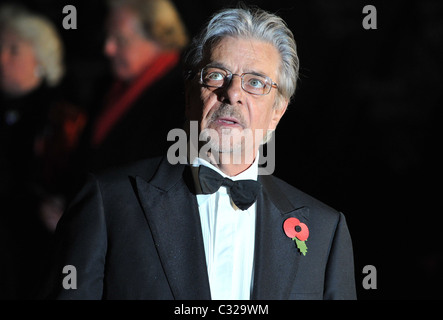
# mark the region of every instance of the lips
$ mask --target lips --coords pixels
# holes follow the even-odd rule
[[[234,125],[240,125],[239,121],[235,118],[229,117],[219,117],[221,118],[217,118],[216,121],[218,124],[231,126]]]

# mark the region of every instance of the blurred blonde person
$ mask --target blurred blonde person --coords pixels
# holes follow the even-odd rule
[[[63,55],[63,45],[55,27],[48,19],[40,15],[34,14],[29,12],[25,9],[17,6],[8,5],[1,8],[0,19],[0,39],[1,47],[0,80],[1,90],[5,93],[12,96],[22,96],[37,88],[44,81],[48,86],[52,87],[58,85],[64,74]]]
[[[2,221],[11,233],[9,241],[3,244],[12,254],[12,258],[5,263],[10,263],[17,276],[12,275],[13,289],[4,290],[0,295],[12,298],[28,298],[39,280],[38,273],[43,266],[51,235],[63,210],[54,199],[48,189],[49,184],[43,165],[44,155],[48,149],[44,142],[45,137],[51,128],[49,117],[51,112],[60,99],[59,87],[64,77],[65,70],[63,60],[63,44],[55,26],[50,20],[23,7],[11,4],[0,6],[0,197]],[[29,273],[29,266],[33,266],[33,272]]]

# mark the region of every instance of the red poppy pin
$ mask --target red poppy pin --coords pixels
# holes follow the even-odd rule
[[[290,217],[284,221],[283,228],[286,235],[290,238],[295,241],[297,247],[304,256],[306,255],[307,251],[307,247],[305,242],[306,242],[309,236],[309,230],[306,224],[302,223],[296,218]]]

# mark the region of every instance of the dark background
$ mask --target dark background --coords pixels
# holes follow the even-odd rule
[[[275,175],[344,213],[353,239],[358,297],[362,299],[441,299],[443,294],[440,289],[443,283],[443,264],[440,235],[441,193],[441,145],[438,125],[442,117],[443,51],[443,1],[393,1],[321,0],[299,1],[268,0],[264,1],[245,1],[282,16],[294,33],[301,63],[300,78],[296,95],[276,133],[277,155]],[[72,97],[82,103],[88,100],[94,80],[107,69],[107,62],[102,53],[105,9],[103,0],[78,1],[56,0],[24,1],[31,8],[46,14],[59,28],[65,43],[69,82]],[[176,1],[175,2],[192,37],[214,11],[232,3],[236,1],[206,0]],[[363,7],[369,3],[377,8],[377,30],[366,30],[362,27]],[[77,30],[64,30],[62,26],[64,5],[73,4],[77,9]],[[374,265],[377,270],[377,290],[365,290],[362,286],[364,265]]]

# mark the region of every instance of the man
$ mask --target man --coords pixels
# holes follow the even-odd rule
[[[99,81],[99,86],[104,88],[97,88],[97,97],[92,100],[90,119],[82,139],[82,147],[78,154],[87,154],[81,165],[88,170],[103,170],[109,167],[123,164],[143,157],[163,155],[169,145],[164,137],[170,129],[184,124],[184,114],[181,106],[183,99],[182,67],[180,65],[180,54],[188,42],[187,31],[176,8],[170,0],[108,0],[108,12],[106,22],[106,37],[103,50],[109,60],[112,77],[105,75],[113,81],[109,85],[107,81]],[[163,99],[168,96],[167,102]]]
[[[186,75],[186,112],[188,120],[197,121],[200,140],[210,139],[209,146],[203,143],[196,157],[189,157],[189,164],[171,164],[167,157],[142,161],[100,176],[93,176],[58,224],[54,270],[48,297],[62,299],[350,299],[356,298],[353,268],[352,244],[343,214],[336,211],[271,175],[259,175],[259,146],[276,127],[294,93],[298,70],[298,61],[293,35],[279,17],[260,10],[240,9],[223,10],[215,15],[191,45],[185,59]],[[189,156],[193,147],[198,141],[189,141]],[[75,267],[75,278],[69,272]]]

